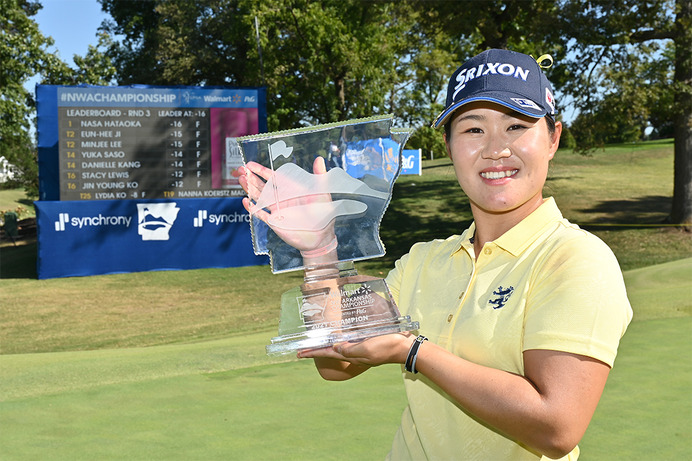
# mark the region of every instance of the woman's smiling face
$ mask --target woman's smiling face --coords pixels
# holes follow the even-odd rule
[[[544,118],[537,119],[525,116],[503,106],[487,102],[475,102],[465,106],[452,117],[449,138],[445,137],[448,154],[453,162],[459,184],[468,196],[475,211],[497,214],[519,211],[522,219],[542,204],[542,190],[546,180],[549,163],[558,148],[562,125],[557,121],[555,133],[551,134]]]

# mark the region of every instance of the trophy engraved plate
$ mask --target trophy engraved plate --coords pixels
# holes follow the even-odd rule
[[[279,333],[266,348],[269,355],[279,355],[306,349],[326,347],[339,342],[359,340],[378,335],[418,329],[418,323],[400,314],[384,280],[357,274],[353,261],[382,256],[385,251],[379,235],[379,226],[391,198],[392,188],[401,168],[401,153],[409,132],[393,129],[391,116],[341,122],[289,131],[249,136],[237,139],[249,177],[245,178],[255,254],[269,254],[273,273],[305,269],[305,283],[282,295]]]
[[[373,336],[418,329],[418,322],[412,322],[408,316],[401,316],[389,292],[386,282],[382,279],[357,274],[352,265],[347,263],[341,267],[339,279],[308,281],[299,288],[286,292],[282,297],[282,314],[279,327],[279,336],[273,338],[267,348],[268,355],[278,355],[304,349],[309,349],[329,346],[335,343],[363,339]]]

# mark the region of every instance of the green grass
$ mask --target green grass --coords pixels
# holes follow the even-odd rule
[[[36,281],[36,242],[28,239],[16,246],[3,240],[0,249],[0,459],[102,460],[331,459],[382,459],[388,450],[406,401],[398,367],[385,365],[347,383],[322,382],[309,361],[267,358],[263,347],[276,332],[280,294],[302,282],[301,273],[274,275],[265,267],[153,272]],[[561,150],[552,165],[545,195],[553,195],[566,217],[602,237],[611,247],[622,265],[635,316],[627,333],[598,410],[581,444],[583,460],[653,460],[686,459],[692,449],[692,358],[692,234],[660,224],[669,212],[672,192],[672,143],[657,142],[609,147],[586,158]],[[358,264],[359,271],[382,276],[413,242],[461,232],[471,221],[467,198],[461,193],[447,158],[424,162],[424,175],[400,177],[381,231],[388,255]],[[21,192],[0,190],[0,210],[26,206]]]
[[[692,349],[692,317],[672,318],[637,321],[632,323],[621,343],[619,354],[594,417],[580,445],[582,452],[581,460],[624,460],[663,461],[689,458],[689,454],[692,449],[692,359],[689,354]]]
[[[47,280],[19,279],[0,281],[0,296],[3,305],[0,314],[3,336],[0,340],[0,352],[5,353],[42,352],[147,346],[210,339],[236,334],[268,330],[278,325],[278,310],[281,293],[301,283],[302,276],[296,273],[273,276],[266,265],[231,269],[210,269],[190,271],[171,271]]]
[[[16,189],[4,190],[0,189],[0,216],[7,211],[14,211],[18,213],[19,220],[20,219],[36,215],[35,214],[32,200],[27,199],[23,189]]]
[[[385,366],[369,372],[368,379],[332,384],[320,379],[310,361],[275,361],[266,357],[263,350],[269,334],[255,334],[202,343],[121,350],[71,352],[48,354],[9,355],[0,357],[3,375],[0,385],[0,442],[3,460],[47,459],[56,460],[126,459],[131,460],[253,460],[276,459],[299,460],[382,459],[387,452],[405,402],[398,366]]]
[[[663,264],[629,271],[625,273],[625,279],[628,290],[628,295],[636,301],[636,317],[637,321],[673,318],[692,317],[692,268],[691,259],[682,259]]]
[[[48,459],[55,460],[219,460],[224,459],[257,460],[274,459],[301,460],[384,459],[406,402],[398,366],[386,365],[346,383],[330,383],[320,379],[310,361],[297,361],[293,358],[269,359],[263,349],[273,331],[200,342],[152,347],[0,356],[0,444],[4,460]],[[583,460],[657,460],[684,459],[692,448],[690,420],[692,409],[692,361],[687,353],[692,346],[692,258],[628,272],[624,275],[636,316],[623,340],[605,392],[581,445]]]
[[[673,188],[673,147],[672,140],[614,146],[586,157],[561,149],[553,160],[544,192],[545,196],[554,196],[558,205],[566,218],[597,235],[610,245],[624,270],[656,264],[692,256],[692,235],[678,227],[662,224],[670,212]],[[459,189],[451,162],[446,158],[424,162],[423,177],[405,176],[397,180],[392,202],[383,221],[381,234],[387,248],[387,256],[363,264],[375,270],[386,270],[417,241],[447,236],[464,230],[472,220],[467,198]]]

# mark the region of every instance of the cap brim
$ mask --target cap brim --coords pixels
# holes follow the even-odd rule
[[[501,99],[495,96],[489,95],[485,95],[483,96],[476,96],[456,102],[451,105],[438,115],[438,117],[433,121],[432,128],[438,128],[446,123],[452,114],[461,107],[466,104],[477,101],[486,101],[495,103],[506,107],[516,111],[524,115],[534,118],[543,118],[547,113],[546,111],[541,109],[530,111],[516,103],[507,101],[506,99]]]

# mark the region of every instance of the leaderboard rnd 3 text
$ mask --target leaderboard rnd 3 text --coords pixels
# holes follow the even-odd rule
[[[171,110],[80,109],[60,108],[59,113],[61,140],[60,144],[61,190],[61,200],[82,200],[133,199],[165,196],[165,192],[174,192],[180,190],[211,190],[211,165],[209,116],[206,110],[185,111]]]
[[[250,90],[236,90],[184,88],[58,87],[58,112],[60,200],[92,200],[221,197],[241,196],[244,192],[233,179],[227,164],[239,164],[227,147],[229,139],[258,131],[257,96]]]

